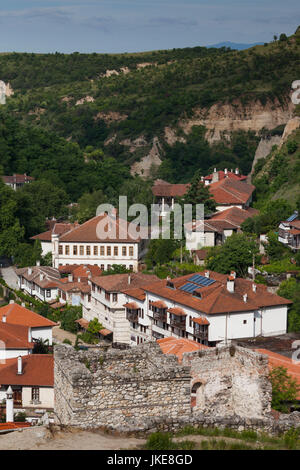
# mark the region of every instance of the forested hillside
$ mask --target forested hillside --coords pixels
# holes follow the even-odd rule
[[[11,85],[14,93],[1,108],[1,154],[0,161],[5,173],[26,172],[36,177],[44,175],[46,165],[50,179],[56,178],[56,170],[60,168],[58,183],[63,182],[73,201],[81,194],[74,186],[90,190],[89,182],[83,184],[80,178],[85,178],[86,168],[80,168],[83,163],[98,164],[108,157],[113,157],[118,165],[130,167],[150,152],[154,136],[159,139],[160,157],[163,162],[161,169],[156,175],[176,182],[189,180],[197,168],[205,172],[216,166],[239,166],[244,173],[249,173],[258,137],[253,132],[239,131],[232,135],[231,141],[224,139],[209,147],[205,138],[205,129],[199,125],[186,135],[178,124],[181,119],[193,118],[196,109],[208,110],[214,103],[231,103],[234,109],[237,99],[242,105],[249,106],[254,102],[284,105],[290,100],[289,95],[290,87],[299,70],[299,37],[295,36],[242,51],[198,47],[137,54],[47,54],[0,54],[0,79]],[[11,127],[16,128],[18,145],[14,155],[10,154]],[[164,135],[168,125],[175,134],[174,142],[168,142]],[[72,165],[73,182],[67,182]],[[59,142],[59,136],[67,140]],[[41,152],[45,145],[47,152]]]

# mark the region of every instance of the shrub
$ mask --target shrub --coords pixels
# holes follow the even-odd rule
[[[176,449],[176,445],[175,444],[172,440],[171,435],[170,433],[165,433],[158,432],[151,434],[148,438],[146,444],[146,449],[149,450],[169,450]]]

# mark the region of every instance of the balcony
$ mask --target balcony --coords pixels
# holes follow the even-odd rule
[[[203,329],[199,328],[195,326],[194,327],[193,335],[197,337],[202,340],[208,340],[208,330],[207,328]]]
[[[154,311],[153,312],[153,319],[162,322],[167,322],[167,316],[166,309],[158,309]]]
[[[171,317],[170,320],[170,325],[177,328],[184,329],[186,328],[186,318],[184,317]]]
[[[133,323],[138,323],[138,310],[136,309],[132,310],[130,309],[126,309],[126,316],[127,320]]]
[[[208,340],[208,328],[210,323],[209,322],[206,317],[201,317],[197,318],[193,318],[192,320],[194,324],[193,333],[196,337],[202,340]]]

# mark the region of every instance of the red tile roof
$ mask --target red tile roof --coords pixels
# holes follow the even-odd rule
[[[193,322],[198,324],[201,325],[210,325],[210,323],[206,318],[202,317],[198,318],[193,318],[192,320]]]
[[[103,336],[107,336],[113,333],[111,330],[104,328],[100,330],[99,333],[100,334]]]
[[[152,192],[154,196],[161,197],[180,197],[184,196],[188,189],[190,185],[191,184],[172,184],[168,183],[164,182],[166,183],[157,184],[152,187]]]
[[[218,181],[219,181],[226,178],[231,178],[231,179],[243,181],[247,179],[247,176],[239,174],[234,173],[234,172],[229,171],[228,170],[226,174],[225,171],[219,170],[221,171],[218,171],[209,175],[205,176],[204,179],[205,180],[211,181],[213,179],[213,175],[216,174],[218,175]]]
[[[27,356],[22,356],[22,368],[23,372],[21,376],[17,374],[17,366],[18,358],[8,359],[5,364],[0,364],[0,381],[1,385],[43,386],[54,387],[54,359],[53,355],[39,354],[32,354]]]
[[[128,233],[128,222],[105,214],[103,215],[99,215],[89,220],[83,224],[64,234],[60,238],[60,242],[75,242],[90,243],[109,242],[107,243],[115,242],[138,243],[139,239],[132,238]],[[99,226],[105,232],[104,236],[100,236]]]
[[[210,272],[209,278],[217,281],[207,287],[195,287],[202,297],[196,297],[191,293],[187,293],[179,288],[187,283],[194,274],[186,275],[172,280],[174,289],[167,286],[167,280],[163,280],[147,285],[143,287],[145,291],[152,293],[164,299],[167,299],[182,306],[187,306],[201,313],[205,313],[209,315],[232,312],[252,311],[263,307],[281,305],[288,305],[293,303],[289,300],[281,297],[275,294],[268,292],[266,286],[260,284],[256,285],[256,292],[253,292],[252,282],[241,278],[236,278],[234,282],[235,286],[233,294],[227,290],[227,275],[220,274],[215,272]],[[244,301],[244,294],[247,294],[247,302]],[[205,276],[205,272],[199,272],[198,274]]]
[[[169,337],[157,340],[157,341],[161,349],[164,354],[173,354],[177,356],[179,362],[181,362],[183,353],[192,352],[200,350],[209,349],[209,347],[188,339],[182,338],[178,339],[174,337]]]
[[[7,323],[17,325],[21,325],[34,328],[41,327],[53,327],[57,324],[40,315],[19,305],[14,303],[0,308],[0,321],[2,321],[3,316],[6,316]]]
[[[129,274],[119,274],[109,275],[98,277],[97,276],[92,278],[92,283],[94,283],[108,292],[122,292],[125,290],[138,287],[141,287],[149,283],[152,283],[159,280],[158,276],[140,273],[131,273]]]
[[[138,300],[143,301],[145,300],[145,291],[141,288],[130,288],[123,291],[122,291],[124,294],[134,298]]]
[[[286,368],[289,375],[298,383],[299,387],[297,398],[300,399],[300,361],[294,361],[290,358],[271,351],[266,349],[256,349],[256,352],[267,355],[269,360],[269,369],[271,370],[277,367],[282,367]]]
[[[28,336],[29,336],[28,332],[29,328],[25,326],[20,325],[16,325],[2,322],[0,322],[0,340],[4,342],[5,346],[5,349],[33,349],[34,343],[32,342],[28,342]]]
[[[4,423],[0,423],[0,432],[2,431],[17,430],[15,429],[27,428],[31,426],[31,424],[27,422],[8,422]]]
[[[47,231],[31,237],[32,240],[38,239],[42,241],[51,242],[52,236],[52,234],[56,234],[61,235],[67,232],[68,232],[74,228],[79,225],[77,223],[73,224],[69,223],[55,223],[55,224],[52,229]]]
[[[130,302],[123,305],[123,306],[128,309],[137,310],[139,308],[137,304],[134,302]]]
[[[89,321],[83,318],[81,318],[75,321],[75,322],[79,324],[82,328],[87,329],[89,325]]]
[[[211,217],[207,222],[213,224],[218,221],[225,222],[227,222],[231,224],[236,227],[240,227],[243,222],[248,218],[258,214],[260,212],[256,210],[255,209],[250,211],[248,210],[241,209],[237,207],[231,207],[231,208],[218,212]]]
[[[232,204],[246,204],[255,189],[253,185],[248,184],[244,182],[238,181],[228,178],[227,178],[220,181],[213,183],[208,186],[209,190],[217,204],[227,205]]]
[[[187,313],[181,308],[176,307],[168,309],[168,312],[176,316],[187,316]]]
[[[13,184],[15,183],[20,184],[24,184],[27,182],[32,181],[35,179],[32,177],[28,176],[25,174],[15,174],[11,176],[2,176],[2,178],[5,183]]]

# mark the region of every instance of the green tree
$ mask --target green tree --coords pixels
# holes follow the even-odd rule
[[[226,274],[233,270],[237,273],[237,276],[246,277],[249,268],[253,262],[253,256],[255,257],[258,253],[258,247],[256,241],[244,234],[240,233],[238,234],[234,234],[226,239],[225,243],[221,246],[214,247],[209,250],[206,265],[208,269]]]
[[[288,373],[286,368],[281,366],[279,367],[275,367],[271,370],[269,375],[272,386],[272,408],[278,411],[285,413],[289,412],[289,405],[297,405],[297,396],[299,389],[296,379],[295,381]]]
[[[291,307],[288,312],[288,332],[300,332],[300,294],[299,281],[294,278],[291,278],[282,282],[277,292],[278,295],[288,299],[292,301],[293,303]]]
[[[153,266],[160,265],[167,263],[173,259],[175,250],[178,248],[178,240],[170,239],[154,239],[150,241],[150,242],[145,260],[148,268],[151,269]]]
[[[89,322],[88,330],[87,331],[95,335],[99,333],[99,331],[103,329],[104,328],[102,324],[99,322],[97,318],[95,318]]]
[[[216,211],[216,203],[211,194],[208,188],[201,180],[202,171],[198,170],[195,174],[192,180],[187,192],[182,199],[184,204],[193,204],[193,217],[196,218],[196,209],[195,205],[200,204],[204,204],[204,214],[206,215]]]
[[[96,216],[96,210],[99,205],[107,202],[107,198],[101,189],[90,193],[86,193],[82,195],[78,202],[78,206],[75,206],[75,210],[73,211],[72,218],[73,220],[77,220],[80,224],[84,222],[91,218]]]
[[[2,255],[10,257],[15,255],[17,246],[23,238],[24,234],[24,228],[20,224],[19,220],[17,217],[17,202],[15,192],[3,183],[0,178],[0,255]]]

